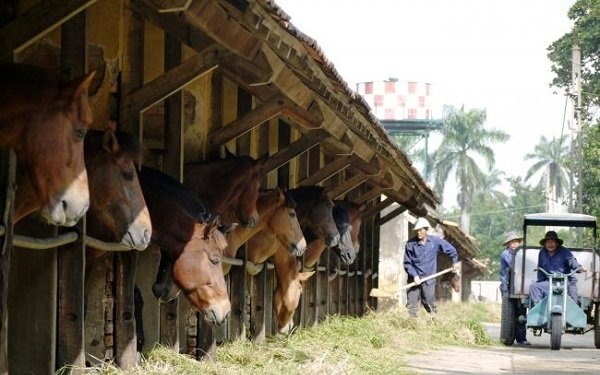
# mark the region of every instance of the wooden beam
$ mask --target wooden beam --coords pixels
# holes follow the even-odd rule
[[[201,29],[210,37],[229,50],[251,61],[256,57],[262,47],[263,41],[257,38],[236,20],[231,17],[225,9],[216,2],[209,0],[197,0],[192,2],[187,10],[182,13],[185,20],[190,24]]]
[[[369,201],[373,199],[377,198],[382,194],[383,188],[379,186],[374,186],[366,193],[359,196],[357,200],[354,201],[359,204],[368,202]]]
[[[380,218],[379,223],[379,225],[382,225],[399,215],[407,210],[407,208],[403,206],[399,206],[399,207],[390,212],[384,216]]]
[[[213,46],[187,60],[148,83],[133,92],[125,98],[125,105],[129,110],[128,112],[133,113],[140,112],[158,102],[178,91],[184,86],[215,68],[217,64],[219,55],[224,52],[217,46]]]
[[[317,130],[310,132],[269,158],[269,159],[262,168],[262,173],[265,174],[280,167],[293,158],[306,151],[307,151],[329,136],[327,132],[323,130]]]
[[[80,234],[78,242],[65,246],[59,247],[57,251],[58,271],[58,293],[56,370],[66,366],[74,367],[73,374],[82,374],[85,367],[84,315],[85,275],[85,247],[84,240],[86,232],[86,223],[85,218],[78,225]],[[81,76],[87,72],[87,43],[88,39],[87,26],[87,12],[83,11],[64,23],[61,30],[61,70],[64,76],[71,80]]]
[[[42,1],[30,9],[8,24],[0,28],[0,59],[5,60],[15,51],[26,48],[52,30],[95,3],[98,0],[64,0],[58,4],[54,1]]]
[[[341,184],[336,186],[328,192],[329,197],[333,199],[338,199],[344,194],[364,182],[369,178],[363,174],[358,174],[346,180]]]
[[[284,106],[292,105],[289,100],[282,96],[278,95],[263,103],[252,111],[247,113],[228,124],[209,134],[209,143],[215,146],[221,145],[249,131],[259,125],[280,114]]]
[[[283,114],[287,116],[295,122],[304,127],[304,128],[313,129],[321,127],[324,120],[324,117],[317,102],[313,101],[307,110],[303,109],[297,105],[293,106],[284,108]]]
[[[369,208],[366,209],[363,213],[362,217],[364,218],[368,218],[378,213],[384,209],[388,207],[395,202],[395,200],[389,197],[384,200],[377,203],[373,206]]]
[[[330,177],[334,174],[339,172],[348,166],[354,160],[354,156],[348,155],[336,159],[332,162],[327,164],[316,172],[300,181],[299,185],[303,186],[307,186],[316,185],[324,181]]]
[[[215,44],[215,40],[206,35],[202,30],[185,22],[185,19],[177,14],[169,13],[161,13],[153,6],[148,4],[145,0],[130,0],[127,5],[130,9],[141,16],[173,36],[196,51],[201,52],[210,46]]]

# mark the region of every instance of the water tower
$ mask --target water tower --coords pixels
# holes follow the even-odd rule
[[[429,83],[409,81],[400,81],[394,78],[382,81],[361,82],[357,84],[357,92],[362,95],[365,100],[370,106],[373,113],[380,121],[390,135],[399,134],[419,137],[425,139],[425,158],[427,158],[429,132],[442,129],[442,120],[432,120],[431,98],[430,94],[432,85]]]

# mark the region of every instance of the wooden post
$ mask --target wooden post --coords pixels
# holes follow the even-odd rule
[[[4,375],[9,373],[8,358],[8,311],[7,307],[9,282],[9,274],[12,246],[13,208],[14,204],[15,186],[16,158],[13,152],[8,149],[0,149],[0,215],[0,224],[4,229],[4,234],[0,236],[0,374]]]
[[[266,340],[265,324],[267,312],[266,308],[267,302],[266,288],[267,282],[267,267],[265,263],[260,273],[250,278],[251,291],[250,296],[251,300],[250,321],[250,331],[251,339],[258,343],[262,343]]]
[[[135,323],[134,291],[135,273],[137,257],[137,251],[121,252],[115,256],[114,274],[115,278],[114,286],[115,290],[114,323],[114,346],[116,361],[121,368],[128,369],[134,366],[137,361],[137,339]],[[137,135],[139,142],[143,147],[143,130],[141,126],[140,113],[136,110],[122,105],[126,102],[125,98],[143,85],[144,31],[144,19],[138,14],[133,11],[127,19],[128,23],[125,57],[121,72],[121,83],[120,92],[122,96],[120,102],[119,129]]]
[[[85,219],[78,224],[81,234],[77,242],[58,249],[57,257],[58,263],[58,308],[56,370],[66,365],[74,366],[71,373],[76,374],[82,373],[85,366],[84,317],[85,259],[85,245],[83,240],[86,232]],[[83,76],[87,69],[87,42],[86,11],[82,11],[61,26],[61,69],[65,78],[72,79]]]
[[[134,285],[137,257],[137,250],[130,250],[132,251],[123,252],[116,254],[114,270],[115,276],[115,307],[114,311],[115,319],[114,345],[116,363],[123,369],[128,369],[134,366],[137,362],[137,340],[135,320],[134,293]]]
[[[164,142],[165,146],[164,159],[164,171],[182,183],[183,181],[183,96],[182,91],[178,91],[165,99],[165,137]],[[169,302],[160,304],[160,343],[169,346],[178,352],[180,347],[179,328],[179,297]],[[169,33],[165,33],[165,59],[164,64],[165,72],[179,65],[182,59],[182,47],[180,42]]]

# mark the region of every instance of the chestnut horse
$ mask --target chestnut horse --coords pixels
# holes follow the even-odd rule
[[[256,160],[248,156],[238,156],[230,155],[226,158],[219,160],[185,164],[184,183],[195,193],[206,206],[209,211],[223,214],[225,222],[230,223],[238,220],[243,227],[253,227],[260,221],[256,206],[261,180],[261,169],[268,158],[268,154]],[[234,212],[233,216],[230,211]]]
[[[227,245],[225,235],[218,229],[219,217],[201,209],[202,205],[190,191],[173,178],[156,170],[144,167],[140,174],[140,181],[153,223],[152,242],[161,248],[161,260],[156,281],[152,288],[154,294],[161,302],[175,298],[181,290],[191,304],[204,314],[204,319],[210,323],[221,324],[225,321],[231,310],[221,263],[223,252]]]
[[[295,211],[296,203],[291,194],[285,192],[278,188],[269,190],[261,191],[257,203],[257,209],[261,219],[257,225],[252,228],[246,228],[238,227],[227,235],[227,239],[229,244],[224,253],[225,256],[231,257],[235,257],[239,247],[245,243],[253,236],[257,233],[264,230],[272,234],[272,235],[277,242],[295,256],[301,256],[304,252],[306,248],[306,243]],[[224,272],[229,273],[230,265],[224,265]]]
[[[277,286],[274,293],[274,307],[277,320],[278,332],[285,334],[289,334],[294,326],[293,317],[295,311],[298,306],[303,287],[303,282],[313,275],[315,271],[305,272],[299,272],[297,258],[293,255],[275,239],[272,233],[265,231],[261,231],[248,241],[248,259],[252,262],[257,264],[265,262],[269,257],[273,263],[277,279]]]
[[[88,181],[84,161],[83,147],[85,134],[92,121],[92,115],[87,96],[87,91],[95,72],[66,83],[61,83],[56,75],[47,70],[27,65],[3,64],[0,69],[0,147],[11,147],[15,152],[17,160],[17,188],[14,207],[14,223],[31,213],[41,210],[41,215],[50,223],[55,225],[72,226],[86,213],[89,205]]]
[[[85,140],[85,163],[88,174],[91,202],[87,217],[87,224],[86,231],[88,235],[106,242],[118,242],[132,249],[143,250],[149,245],[152,232],[150,216],[140,185],[137,175],[135,163],[139,154],[139,147],[131,135],[124,133],[116,133],[108,129],[104,131],[92,130],[88,131]]]

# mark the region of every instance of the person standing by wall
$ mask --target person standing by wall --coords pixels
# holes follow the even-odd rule
[[[508,299],[510,292],[508,288],[509,280],[508,270],[514,265],[514,258],[518,247],[524,239],[514,231],[511,231],[505,236],[503,244],[506,247],[500,256],[500,291],[503,299]],[[526,338],[526,329],[525,322],[519,322],[516,318],[520,315],[526,315],[526,313],[518,310],[515,305],[514,310],[515,314],[514,318],[516,322],[515,327],[514,336],[517,344],[524,345],[530,345]],[[504,303],[514,303],[510,300]]]
[[[419,309],[419,300],[428,313],[437,313],[435,295],[435,288],[436,282],[435,278],[423,281],[421,279],[433,274],[437,272],[437,258],[438,252],[442,252],[451,258],[455,272],[459,271],[458,255],[456,249],[447,241],[439,237],[428,234],[428,229],[431,227],[427,219],[421,217],[416,220],[413,230],[416,231],[416,236],[407,241],[405,248],[404,261],[404,267],[408,276],[408,283],[414,282],[416,284],[407,290],[407,308],[411,317],[416,317]]]

